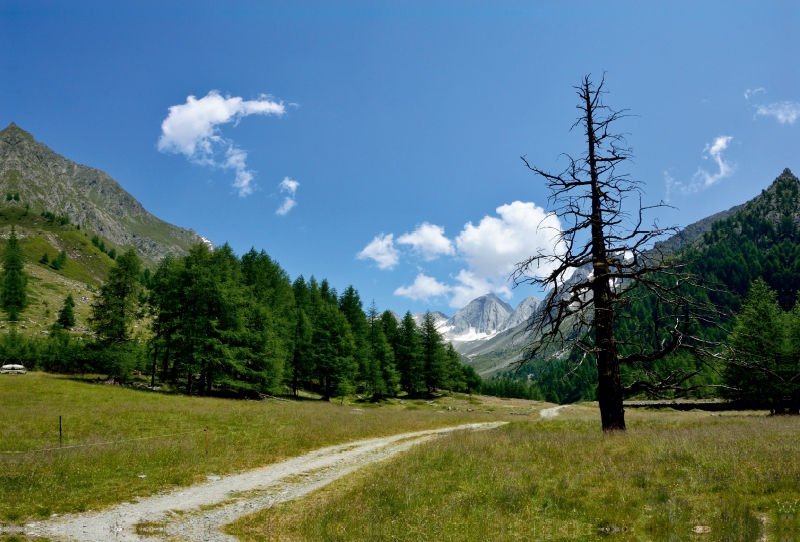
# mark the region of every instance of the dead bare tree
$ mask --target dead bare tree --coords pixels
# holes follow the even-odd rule
[[[518,265],[512,277],[515,285],[528,283],[550,291],[541,308],[534,313],[526,327],[528,341],[520,363],[543,357],[555,358],[573,347],[583,351],[582,360],[594,359],[598,373],[597,393],[604,432],[625,430],[623,402],[624,389],[620,377],[620,365],[638,365],[646,368],[681,348],[688,349],[698,355],[718,357],[720,345],[708,343],[690,334],[699,325],[717,325],[720,315],[716,307],[686,295],[687,287],[701,286],[699,279],[686,271],[686,263],[674,261],[654,247],[655,241],[678,232],[675,227],[643,226],[645,213],[667,205],[642,206],[641,183],[616,170],[633,156],[623,134],[612,131],[612,124],[627,116],[625,110],[614,111],[603,103],[604,78],[595,86],[587,75],[577,87],[579,117],[571,129],[580,128],[585,134],[586,151],[577,158],[567,155],[568,165],[562,173],[552,174],[533,165],[523,156],[526,166],[546,181],[551,193],[549,200],[551,209],[563,223],[560,231],[555,232],[555,250],[542,250]],[[660,377],[647,368],[631,388],[653,394],[678,388],[697,373],[674,371]],[[628,317],[625,308],[646,298],[653,309],[653,329],[625,325],[625,334],[620,334],[620,325]]]

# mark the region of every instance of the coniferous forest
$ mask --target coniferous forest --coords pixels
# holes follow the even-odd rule
[[[376,399],[403,393],[420,396],[447,390],[566,403],[596,399],[597,373],[594,364],[574,350],[555,360],[535,360],[484,381],[442,337],[430,312],[418,323],[409,312],[401,318],[390,311],[381,312],[374,302],[367,306],[352,285],[339,292],[325,280],[300,276],[293,281],[279,264],[262,251],[237,256],[227,244],[212,250],[203,244],[194,245],[184,257],[166,257],[154,268],[146,268],[133,248],[114,256],[109,275],[92,302],[88,323],[91,334],[75,334],[75,301],[70,293],[63,300],[47,336],[21,334],[14,325],[29,303],[23,255],[13,227],[3,254],[0,303],[12,326],[0,339],[0,357],[6,364],[15,362],[52,372],[106,375],[115,382],[147,378],[151,384],[191,394],[254,397],[259,395],[312,392],[329,400],[355,394]],[[682,259],[692,273],[704,280],[704,287],[687,286],[689,297],[719,306],[721,316],[692,333],[733,353],[729,363],[711,363],[682,350],[643,368],[651,373],[689,375],[672,389],[658,395],[634,385],[643,373],[623,366],[622,373],[630,397],[659,398],[689,397],[702,398],[718,397],[760,405],[776,412],[798,412],[800,401],[800,307],[796,302],[800,285],[800,229],[795,214],[800,205],[800,181],[785,171],[768,190],[726,219],[715,222],[703,236],[669,258]],[[627,307],[617,333],[627,335],[627,321],[652,332],[652,342],[665,339],[657,324],[660,310],[652,298],[639,297]],[[66,261],[66,251],[55,258]]]
[[[465,366],[450,344],[445,344],[429,313],[418,326],[409,312],[399,321],[392,311],[380,312],[373,302],[366,310],[357,290],[350,285],[340,293],[325,280],[300,276],[294,280],[266,253],[251,250],[239,258],[227,244],[212,250],[198,243],[183,258],[165,257],[153,271],[144,267],[133,248],[115,258],[115,262],[92,305],[89,320],[91,336],[81,336],[69,332],[75,324],[73,296],[67,295],[46,338],[28,337],[13,328],[0,341],[0,355],[5,362],[15,362],[52,372],[108,375],[115,382],[125,382],[134,375],[149,377],[151,384],[184,390],[186,394],[256,397],[262,394],[313,392],[328,399],[358,394],[377,399],[395,396],[402,391],[412,395],[427,395],[440,390],[471,392],[480,389],[482,380],[471,367]],[[1,301],[12,323],[25,307],[25,279],[21,254],[13,232],[6,248]]]

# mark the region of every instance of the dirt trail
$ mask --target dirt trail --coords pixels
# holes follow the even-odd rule
[[[140,500],[135,503],[125,503],[101,512],[65,516],[57,519],[25,525],[22,532],[31,536],[41,536],[56,540],[83,542],[132,541],[166,539],[211,542],[233,542],[238,539],[218,531],[222,526],[246,515],[267,507],[305,495],[365,465],[380,461],[420,443],[445,434],[461,430],[483,430],[495,428],[508,422],[488,422],[469,424],[364,440],[323,448],[292,459],[241,474],[211,480],[207,483]],[[146,534],[141,527],[146,521],[150,530]]]

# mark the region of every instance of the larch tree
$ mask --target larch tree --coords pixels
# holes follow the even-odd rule
[[[430,311],[426,311],[419,329],[420,337],[420,364],[425,386],[430,395],[447,380],[447,355],[441,335],[436,328],[436,320]]]
[[[726,365],[723,376],[726,387],[722,388],[722,395],[726,398],[756,406],[768,407],[773,414],[800,414],[800,303],[796,304],[792,311],[784,312],[779,305],[777,293],[769,288],[765,281],[760,278],[754,281],[746,298],[742,312],[738,317],[730,340],[735,359]]]
[[[395,363],[400,376],[400,383],[403,390],[410,394],[418,393],[424,389],[424,379],[420,362],[421,358],[419,333],[411,312],[407,310],[398,327],[395,339]]]
[[[74,311],[75,302],[71,293],[66,296],[66,297],[62,306],[57,315],[57,324],[66,329],[70,329],[75,326],[76,321]]]
[[[99,352],[98,367],[103,369],[111,377],[125,379],[137,364],[137,352],[132,339],[133,322],[139,317],[139,303],[141,262],[134,249],[130,249],[116,260],[116,265],[109,270],[107,279],[101,288],[92,305],[88,322],[98,339]]]
[[[116,259],[116,265],[110,269],[108,276],[92,306],[89,321],[90,325],[99,338],[105,342],[119,344],[127,342],[131,337],[131,326],[138,314],[138,296],[140,289],[141,260],[132,248]]]
[[[12,227],[3,260],[2,285],[0,292],[0,303],[11,321],[16,321],[20,312],[27,306],[28,301],[26,292],[27,278],[23,268],[23,256],[14,227]]]
[[[581,130],[585,143],[584,152],[578,157],[566,156],[567,166],[561,173],[551,173],[533,165],[523,156],[526,166],[545,181],[550,191],[550,208],[563,224],[553,235],[553,244],[518,264],[513,276],[515,285],[526,283],[550,292],[527,324],[528,341],[520,364],[536,359],[553,359],[573,347],[582,351],[579,364],[588,359],[596,363],[598,378],[597,394],[601,415],[602,427],[605,432],[626,430],[623,403],[624,390],[620,375],[622,365],[644,367],[647,380],[633,383],[644,391],[675,389],[693,375],[680,373],[661,375],[646,371],[654,363],[681,348],[688,348],[696,354],[709,354],[713,346],[691,336],[692,326],[713,322],[717,315],[713,306],[689,299],[684,287],[700,286],[696,277],[688,273],[684,265],[671,261],[654,246],[654,242],[665,235],[677,233],[677,228],[661,228],[655,220],[651,226],[645,225],[645,213],[666,205],[643,206],[640,182],[617,170],[633,156],[623,134],[614,131],[614,124],[626,116],[626,111],[614,111],[604,104],[604,80],[595,86],[587,75],[576,88],[579,114],[573,128]],[[626,317],[625,311],[634,301],[646,297],[654,300],[654,326],[646,330],[627,325],[625,333],[617,333],[619,325]]]

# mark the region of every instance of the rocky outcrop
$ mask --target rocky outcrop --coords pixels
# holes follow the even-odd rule
[[[534,296],[529,296],[521,301],[513,312],[502,326],[502,330],[503,330],[515,327],[520,324],[528,321],[538,307],[541,305],[542,301]]]

